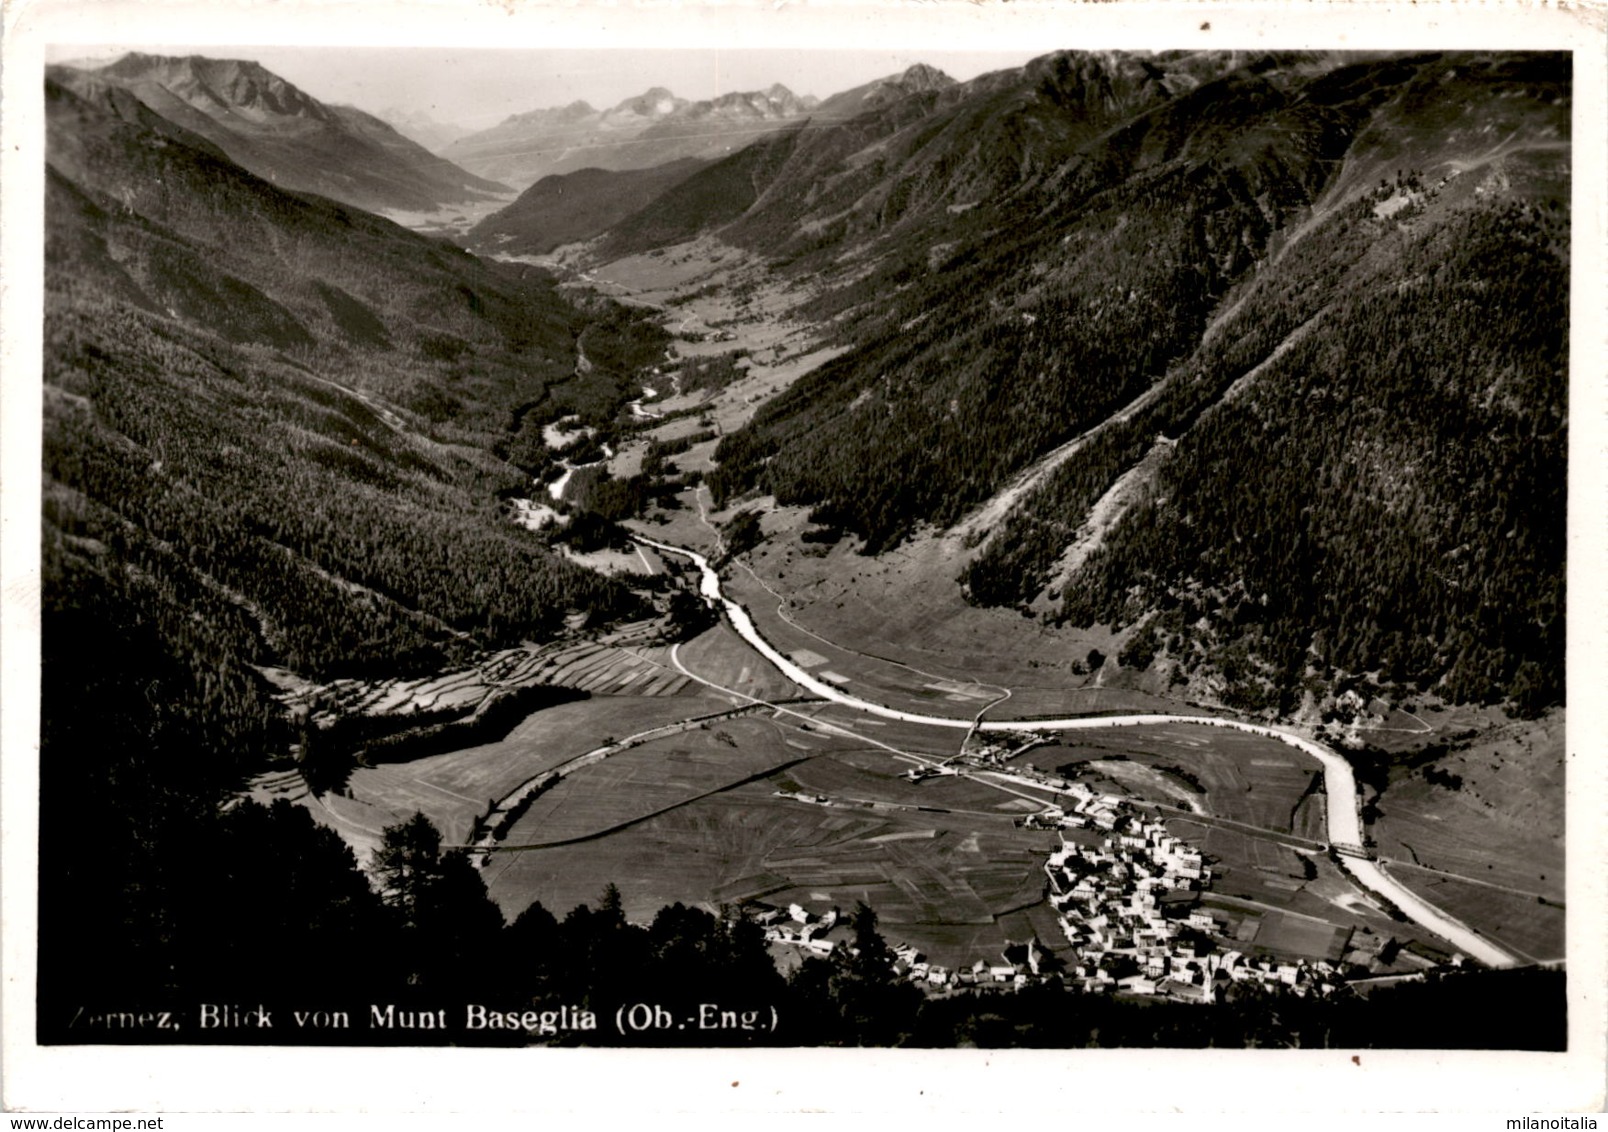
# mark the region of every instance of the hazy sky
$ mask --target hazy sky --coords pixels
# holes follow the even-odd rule
[[[394,108],[425,111],[438,120],[479,128],[490,126],[511,114],[583,100],[600,109],[659,85],[684,98],[701,99],[732,91],[762,89],[778,82],[800,95],[827,96],[924,61],[963,81],[988,71],[1017,66],[1043,51],[977,52],[903,50],[655,49],[466,49],[180,46],[139,46],[143,52],[253,59],[323,101],[350,104],[374,113]],[[50,52],[55,59],[113,59],[124,49],[75,49]]]

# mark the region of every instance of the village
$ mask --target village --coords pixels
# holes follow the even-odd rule
[[[907,942],[893,945],[894,971],[934,994],[969,988],[1005,990],[1049,982],[1090,991],[1157,997],[1192,1003],[1214,1003],[1233,997],[1237,987],[1275,986],[1300,996],[1333,994],[1346,981],[1339,966],[1326,960],[1261,954],[1229,946],[1225,923],[1201,907],[1201,895],[1212,888],[1212,866],[1199,850],[1168,831],[1165,822],[1125,795],[1099,792],[1074,779],[1045,774],[1028,764],[1005,769],[1004,764],[1026,748],[985,744],[944,766],[924,766],[906,774],[912,782],[962,772],[961,768],[1052,790],[1066,801],[1018,819],[1023,827],[1058,831],[1061,842],[1044,863],[1047,896],[1071,950],[1058,956],[1036,939],[1007,944],[1000,955],[955,968],[936,964]],[[820,915],[794,902],[785,909],[765,908],[757,915],[769,943],[826,958],[849,942],[828,937],[845,919],[836,907]],[[830,805],[823,796],[798,799]],[[1043,741],[1027,734],[1014,740]]]
[[[1079,961],[1071,968],[1075,983],[1087,989],[1110,989],[1198,1002],[1218,1002],[1235,983],[1279,984],[1301,994],[1330,994],[1344,981],[1336,967],[1325,960],[1285,962],[1219,946],[1224,925],[1199,906],[1200,894],[1210,888],[1213,873],[1200,852],[1169,833],[1164,822],[1135,813],[1127,799],[1085,791],[1074,810],[1060,818],[1070,828],[1097,827],[1108,834],[1095,846],[1064,840],[1045,865],[1051,900]]]

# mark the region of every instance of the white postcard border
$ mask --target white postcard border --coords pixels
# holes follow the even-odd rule
[[[1605,854],[1605,688],[1604,515],[1608,516],[1604,273],[1605,209],[1605,38],[1603,9],[1508,5],[1025,3],[534,4],[527,0],[369,3],[41,1],[6,6],[0,242],[0,423],[4,427],[0,474],[0,669],[4,680],[0,714],[0,830],[4,1108],[37,1111],[148,1111],[781,1112],[866,1110],[910,1115],[999,1110],[1051,1112],[1079,1124],[1095,1113],[1289,1111],[1328,1115],[1372,1111],[1560,1112],[1600,1109],[1604,1092],[1607,905]],[[1575,50],[1575,84],[1569,584],[1570,620],[1568,709],[1570,1053],[1563,1054],[1295,1051],[685,1051],[38,1047],[33,1040],[34,913],[38,836],[39,393],[43,151],[40,81],[46,44],[80,44],[779,47],[822,50],[876,47],[1055,48],[1562,48]]]

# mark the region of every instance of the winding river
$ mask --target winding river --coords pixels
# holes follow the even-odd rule
[[[723,609],[733,629],[795,684],[824,699],[882,718],[953,729],[993,731],[1069,731],[1179,723],[1230,728],[1274,739],[1294,747],[1317,760],[1323,766],[1329,843],[1341,851],[1338,860],[1360,886],[1382,897],[1409,918],[1490,967],[1516,966],[1517,958],[1438,909],[1397,882],[1374,861],[1358,854],[1363,853],[1358,794],[1352,767],[1344,757],[1316,742],[1280,728],[1211,716],[1150,714],[976,722],[901,710],[850,695],[805,670],[766,641],[745,608],[724,594],[719,576],[703,554],[634,534],[633,539],[654,549],[690,559],[700,571],[700,593]]]

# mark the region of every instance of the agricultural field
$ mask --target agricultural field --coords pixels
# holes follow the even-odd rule
[[[1204,794],[1187,781],[1153,766],[1123,758],[1119,759],[1105,759],[1069,764],[1078,767],[1077,779],[1100,793],[1115,792],[1194,812],[1204,812]]]
[[[804,691],[785,678],[723,622],[690,641],[682,644],[675,650],[679,664],[697,677],[747,697],[771,701],[794,699],[804,696]]]
[[[1179,818],[1167,818],[1168,828],[1204,851],[1211,860],[1215,877],[1212,890],[1203,896],[1202,905],[1226,924],[1225,936],[1244,951],[1260,949],[1289,958],[1327,957],[1339,951],[1347,961],[1380,970],[1415,969],[1422,961],[1409,957],[1398,963],[1380,964],[1371,952],[1384,938],[1412,944],[1422,953],[1450,957],[1447,945],[1432,933],[1408,921],[1395,920],[1323,854],[1298,852],[1276,842]]]
[[[1010,610],[967,605],[954,582],[968,556],[957,537],[921,534],[873,558],[859,554],[851,537],[828,549],[798,541],[798,532],[808,526],[803,508],[779,508],[764,528],[775,537],[743,558],[763,581],[790,596],[789,614],[799,625],[852,651],[903,663],[953,682],[1007,685],[1013,697],[990,712],[990,718],[1021,718],[1110,710],[1180,710],[1179,702],[1123,686],[1134,674],[1117,672],[1114,665],[1102,674],[1079,674],[1074,664],[1094,647],[1112,657],[1120,650],[1122,637],[1104,630],[1051,627]],[[756,601],[750,612],[764,614],[767,607]],[[774,619],[775,599],[770,600],[768,618]],[[743,569],[729,571],[736,582]]]
[[[1211,860],[1214,876],[1212,891],[1278,907],[1287,906],[1315,873],[1315,865],[1302,864],[1311,860],[1287,846],[1233,830],[1192,822],[1185,818],[1168,818],[1168,829],[1198,847]]]
[[[971,719],[986,706],[1002,697],[1007,689],[954,679],[951,675],[914,668],[898,661],[849,651],[800,629],[779,613],[777,597],[762,586],[750,571],[739,567],[726,572],[725,585],[728,593],[748,609],[758,629],[770,643],[816,677],[842,688],[845,692],[899,709],[958,719]]]
[[[755,899],[782,906],[794,900],[821,912],[834,904],[847,912],[860,899],[874,906],[889,941],[908,940],[944,963],[996,956],[1010,929],[1018,941],[1035,929],[1046,945],[1059,946],[1061,939],[1041,914],[1034,929],[1029,911],[1043,901],[1043,862],[1055,835],[1015,829],[1007,820],[987,832],[976,831],[977,818],[884,807],[820,805],[778,796],[801,768],[841,758],[836,754],[786,768],[769,777],[705,796],[585,843],[493,855],[485,873],[492,895],[511,915],[534,899],[559,912],[594,898],[611,881],[619,885],[628,916],[646,916],[672,900],[709,906]]]
[[[337,830],[363,858],[377,845],[383,829],[421,811],[439,828],[448,844],[466,844],[475,818],[487,812],[489,801],[501,798],[528,779],[612,741],[694,717],[720,714],[731,706],[712,696],[635,697],[600,695],[533,712],[500,741],[409,761],[354,768],[348,780],[346,797],[331,792],[318,800],[307,794],[297,775],[293,791],[277,778],[264,781],[253,793],[265,802],[282,793],[306,806],[315,819]]]
[[[490,793],[479,787],[493,785],[483,779],[495,767],[498,784],[508,782],[507,790],[526,778],[542,773],[577,755],[680,720],[719,713],[727,706],[715,697],[680,697],[672,699],[620,696],[594,696],[589,699],[550,708],[527,717],[502,742],[405,764],[419,773],[437,775],[457,786],[462,794]]]
[[[580,642],[548,656],[541,673],[546,683],[588,691],[594,695],[673,696],[684,692],[699,693],[700,687],[671,664],[668,647],[644,644],[633,647],[612,647],[590,642]]]
[[[638,695],[675,695],[687,690],[691,680],[669,666],[667,649],[656,646],[663,622],[653,619],[626,624],[595,639],[573,639],[492,651],[473,666],[421,677],[374,680],[348,678],[317,684],[280,669],[262,669],[263,673],[280,691],[279,699],[293,712],[306,710],[314,720],[358,715],[405,718],[419,712],[454,710],[468,713],[495,691],[537,684],[553,684],[596,693],[628,692]]]
[[[1417,864],[1514,889],[1555,902],[1565,900],[1564,772],[1564,715],[1560,710],[1537,722],[1504,721],[1488,726],[1455,750],[1404,775],[1395,774],[1376,806],[1379,814],[1368,829],[1383,859]],[[1469,923],[1484,930],[1488,925],[1477,916]]]
[[[653,510],[650,519],[626,519],[620,524],[629,530],[655,540],[709,554],[717,550],[716,531],[700,518],[698,492],[688,488],[677,495],[678,506],[670,510]],[[672,565],[687,562],[684,558],[668,556],[666,561]],[[693,429],[699,427],[693,422]]]
[[[930,760],[945,760],[959,754],[967,728],[943,726],[880,718],[826,700],[810,708],[811,713],[825,725],[838,726],[901,751],[922,756]]]
[[[823,795],[840,805],[856,804],[900,807],[911,810],[940,811],[968,815],[974,828],[989,822],[1008,824],[1020,810],[1012,804],[1016,797],[964,775],[930,778],[914,783],[902,778],[902,771],[911,766],[880,750],[852,751],[813,761],[790,770],[787,776],[801,791]]]
[[[748,716],[719,720],[662,738],[652,739],[578,771],[537,797],[526,813],[507,831],[503,850],[596,837],[611,830],[807,758],[840,740],[800,731],[788,723],[765,717]]]
[[[577,551],[569,546],[561,544],[559,548],[564,557],[575,563],[606,574],[628,576],[633,579],[640,579],[664,572],[662,565],[649,557],[651,552],[646,548],[635,546],[628,550],[609,548],[586,552]]]
[[[713,455],[718,445],[718,438],[691,444],[685,452],[670,458],[670,462],[682,473],[698,472],[705,473],[712,471],[715,466]],[[665,439],[675,439],[675,434],[669,425],[662,433],[656,430],[656,434]],[[685,505],[696,508],[696,501]],[[694,421],[694,428],[686,431],[693,431],[698,427]]]
[[[1563,958],[1566,953],[1566,912],[1563,906],[1550,902],[1543,903],[1537,898],[1414,869],[1397,867],[1390,871],[1394,878],[1444,911],[1476,929],[1482,934],[1519,954],[1521,958],[1541,962]]]
[[[1326,812],[1327,796],[1315,790],[1304,796],[1293,812],[1291,818],[1291,831],[1293,835],[1316,841],[1328,841]],[[1321,785],[1322,779],[1318,778],[1318,784]]]
[[[1228,729],[1179,724],[1092,731],[1026,752],[1022,757],[1041,768],[1071,774],[1085,765],[1150,800],[1176,806],[1190,801],[1202,812],[1253,826],[1323,840],[1322,801],[1314,796],[1322,787],[1322,772],[1316,761],[1280,741]],[[1123,767],[1123,763],[1150,768],[1159,774],[1145,775]]]
[[[1353,928],[1333,924],[1321,919],[1284,912],[1270,912],[1262,917],[1255,934],[1249,941],[1248,950],[1307,960],[1324,960],[1332,963],[1339,962],[1349,949],[1353,933]]]

